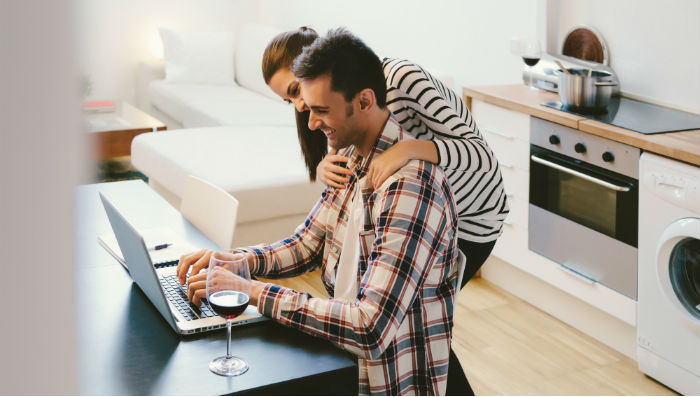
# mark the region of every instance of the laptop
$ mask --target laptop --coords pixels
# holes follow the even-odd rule
[[[174,331],[180,334],[192,334],[204,332],[226,327],[226,320],[216,314],[205,301],[200,307],[194,306],[187,298],[185,286],[181,286],[176,274],[176,266],[172,266],[156,268],[151,259],[145,240],[139,233],[121,214],[116,208],[101,192],[101,199],[120,249],[128,268],[128,273]],[[235,326],[268,320],[261,315],[254,306],[248,306],[243,314],[234,319],[232,325]]]

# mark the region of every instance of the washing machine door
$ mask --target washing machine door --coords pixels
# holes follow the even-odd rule
[[[657,272],[661,287],[667,299],[672,302],[680,316],[693,323],[700,324],[700,218],[684,218],[673,223],[665,230],[660,239],[657,249]]]

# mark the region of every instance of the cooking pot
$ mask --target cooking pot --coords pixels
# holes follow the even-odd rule
[[[585,111],[601,111],[605,110],[607,106],[614,88],[618,83],[612,80],[612,75],[608,72],[574,68],[568,69],[559,73],[559,79],[558,88],[560,100],[564,106]]]

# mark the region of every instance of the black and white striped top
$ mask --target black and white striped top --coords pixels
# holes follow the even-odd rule
[[[433,141],[437,149],[439,159],[438,164],[444,171],[452,187],[459,216],[459,238],[475,242],[487,242],[495,240],[501,233],[503,221],[508,213],[509,209],[499,166],[494,154],[482,137],[470,112],[460,97],[441,82],[419,66],[406,60],[385,58],[382,64],[387,86],[387,107],[394,115],[401,126],[416,138]]]

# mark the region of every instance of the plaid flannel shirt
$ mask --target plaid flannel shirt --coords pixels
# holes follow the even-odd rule
[[[442,170],[431,163],[413,160],[390,177],[376,190],[365,189],[365,175],[372,159],[400,140],[413,139],[390,118],[371,153],[365,160],[351,147],[345,151],[353,174],[346,189],[326,189],[304,223],[299,226],[292,237],[273,244],[242,248],[254,257],[255,263],[252,273],[270,278],[286,278],[321,268],[324,285],[331,296],[348,216],[347,212],[352,189],[362,188],[364,223],[359,234],[360,256],[358,268],[358,294],[355,303],[321,298],[267,283],[259,298],[258,309],[263,314],[281,323],[327,340],[358,356],[360,394],[445,394],[455,291],[457,248],[457,215],[449,184]]]

